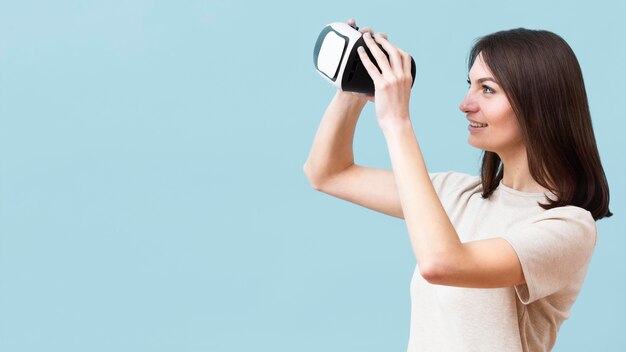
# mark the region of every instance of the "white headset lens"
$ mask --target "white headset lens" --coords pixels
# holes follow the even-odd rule
[[[341,37],[334,32],[330,31],[323,40],[318,57],[318,69],[331,79],[334,79],[339,68],[341,59],[345,45],[345,39]]]

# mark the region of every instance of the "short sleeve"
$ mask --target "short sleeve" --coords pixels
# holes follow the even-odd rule
[[[550,209],[543,212],[540,218],[527,225],[516,228],[511,232],[503,236],[512,246],[517,254],[527,283],[515,286],[517,293],[522,303],[527,304],[555,293],[565,288],[574,281],[581,277],[580,270],[586,270],[596,243],[597,233],[596,223],[590,212],[582,208],[571,206]]]

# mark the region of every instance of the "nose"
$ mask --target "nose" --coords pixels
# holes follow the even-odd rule
[[[462,112],[466,113],[470,113],[475,112],[478,110],[478,105],[474,99],[473,98],[471,92],[468,92],[467,94],[461,103],[460,102],[459,108]]]

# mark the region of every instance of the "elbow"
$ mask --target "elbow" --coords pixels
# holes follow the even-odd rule
[[[318,191],[321,191],[321,182],[319,182],[318,178],[314,177],[312,171],[311,171],[309,166],[305,163],[303,167],[303,171],[309,183],[312,188]]]
[[[428,282],[435,285],[445,285],[448,281],[450,270],[448,270],[446,265],[440,260],[429,260],[425,261],[421,261],[418,263],[420,275]]]

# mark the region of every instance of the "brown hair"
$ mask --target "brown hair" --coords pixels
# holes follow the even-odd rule
[[[549,31],[520,28],[493,33],[478,39],[470,52],[468,70],[471,68],[478,54],[482,54],[482,58],[502,87],[518,120],[526,149],[530,175],[542,186],[550,190],[558,197],[555,201],[547,198],[548,204],[538,204],[545,209],[569,205],[577,206],[588,210],[596,220],[613,215],[609,210],[609,188],[596,145],[582,73],[574,52],[561,37]],[[483,198],[489,198],[503,177],[503,165],[499,156],[495,152],[484,151],[481,170]]]

